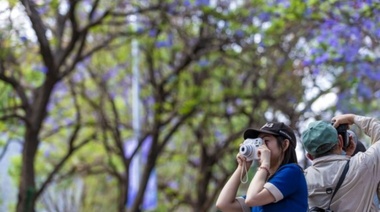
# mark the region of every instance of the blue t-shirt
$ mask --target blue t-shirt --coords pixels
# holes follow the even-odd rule
[[[308,194],[306,181],[302,169],[297,164],[293,163],[294,164],[286,164],[280,167],[277,171],[268,181],[270,183],[274,185],[282,194],[284,198],[278,202],[272,203],[262,206],[256,206],[251,208],[251,212],[306,212],[308,209]]]

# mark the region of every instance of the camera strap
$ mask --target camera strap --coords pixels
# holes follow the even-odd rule
[[[248,182],[248,177],[249,179],[248,174],[248,169],[246,163],[247,162],[243,162],[243,170],[241,171],[240,178],[241,183],[245,184],[246,183]],[[243,179],[244,177],[245,175],[245,179]]]
[[[332,202],[332,200],[336,193],[339,189],[345,178],[346,174],[347,173],[349,168],[349,164],[350,160],[347,160],[347,162],[341,175],[335,188],[329,203],[327,210],[330,210],[330,206]]]

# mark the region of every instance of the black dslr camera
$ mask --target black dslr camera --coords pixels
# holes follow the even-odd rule
[[[349,125],[347,124],[340,124],[336,129],[338,133],[338,135],[341,135],[343,139],[343,149],[346,150],[346,149],[349,145],[349,134],[347,130],[349,129]]]

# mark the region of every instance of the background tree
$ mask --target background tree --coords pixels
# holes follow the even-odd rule
[[[247,127],[259,127],[267,121],[283,121],[300,131],[310,118],[328,119],[336,112],[371,113],[377,104],[378,85],[377,81],[378,3],[370,1],[301,1],[297,0],[249,1],[145,1],[131,2],[121,0],[114,2],[97,0],[93,1],[52,1],[47,3],[24,1],[5,1],[4,19],[0,32],[0,79],[2,83],[1,126],[9,140],[19,139],[23,147],[22,159],[15,162],[11,172],[19,183],[18,211],[32,211],[36,208],[58,207],[58,200],[48,195],[55,191],[68,192],[74,188],[80,191],[79,204],[72,207],[84,211],[103,210],[124,211],[128,196],[132,161],[149,141],[148,155],[141,165],[142,173],[138,192],[127,210],[136,212],[142,205],[149,177],[155,170],[158,176],[159,202],[158,211],[177,210],[210,211],[220,189],[236,166],[234,157],[243,132]],[[131,88],[134,79],[131,64],[138,60],[142,126],[136,147],[129,141],[135,136],[132,121]],[[313,109],[320,99],[326,101],[324,111]],[[137,42],[140,54],[135,59],[132,50]],[[16,13],[22,19],[13,18]]]
[[[8,6],[6,10],[22,12],[29,18],[30,27],[20,28],[12,27],[13,22],[8,22],[12,30],[2,35],[2,50],[0,77],[7,91],[7,104],[2,107],[2,120],[9,125],[21,125],[16,135],[22,137],[23,143],[22,159],[20,166],[19,191],[17,207],[17,211],[34,211],[36,201],[52,179],[74,152],[90,141],[94,140],[97,133],[94,129],[84,132],[85,125],[91,124],[91,119],[82,121],[82,117],[76,97],[75,91],[70,90],[71,84],[70,78],[79,63],[104,48],[112,49],[113,42],[119,37],[125,37],[127,31],[120,28],[120,24],[127,28],[128,24],[125,20],[127,15],[142,12],[121,1],[111,2],[96,1],[90,2],[78,1],[52,2],[39,4],[29,1],[20,1],[20,3],[8,1]],[[65,144],[67,151],[58,157],[49,173],[38,184],[36,177],[36,166],[37,156],[43,133],[50,130],[54,131],[56,137],[49,136],[53,140],[58,138]],[[65,84],[69,88],[65,91],[59,90],[72,96],[70,101],[53,104],[51,101],[54,95],[60,94],[54,90],[60,85],[65,89]],[[53,118],[55,124],[61,125],[58,129],[44,124],[48,117]],[[49,112],[57,107],[60,112],[53,117]],[[74,107],[74,110],[67,111],[67,107]],[[26,34],[31,30],[35,33],[32,35]],[[49,142],[49,138],[45,138],[44,142]],[[15,40],[13,35],[22,40]],[[59,132],[61,126],[66,128]],[[150,10],[155,8],[146,8],[143,10]],[[34,69],[40,70],[36,74]]]

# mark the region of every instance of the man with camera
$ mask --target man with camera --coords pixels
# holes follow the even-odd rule
[[[330,210],[342,212],[345,211],[378,211],[373,202],[380,176],[380,142],[376,142],[380,139],[380,123],[378,119],[351,114],[337,115],[332,119],[332,123],[321,121],[312,122],[302,134],[302,141],[307,152],[307,157],[312,160],[312,165],[304,171],[308,187],[308,202],[310,208],[317,207],[326,209],[330,206]],[[371,137],[372,145],[364,152],[360,152],[351,157],[346,155],[346,152],[352,151],[353,145],[353,139],[348,136],[346,130],[348,129],[341,126],[356,124],[367,136]],[[347,165],[348,170],[346,175],[342,174]],[[340,178],[342,179],[341,187],[337,186]],[[332,199],[335,189],[337,191]]]

